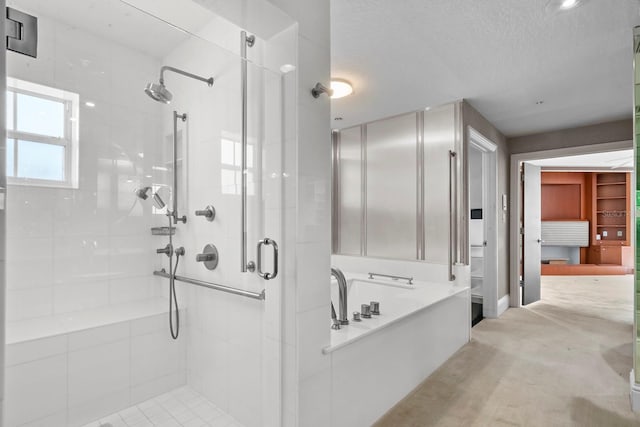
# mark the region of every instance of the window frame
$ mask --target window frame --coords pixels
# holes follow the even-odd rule
[[[7,175],[7,184],[15,185],[78,189],[78,173],[79,129],[79,94],[14,78],[7,78],[7,99],[12,99],[13,122],[10,130],[7,122],[7,132],[5,143],[9,141],[14,144],[14,153],[13,176]],[[17,110],[17,102],[18,94],[21,94],[38,98],[63,103],[64,107],[64,137],[56,137],[21,131],[17,130],[18,115]],[[50,180],[16,176],[19,155],[18,144],[19,140],[65,147],[64,180]]]

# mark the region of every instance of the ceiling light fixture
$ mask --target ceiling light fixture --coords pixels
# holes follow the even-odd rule
[[[333,78],[330,85],[333,92],[330,99],[336,99],[344,97],[350,95],[354,93],[353,87],[349,81],[342,79]]]
[[[546,9],[547,13],[553,14],[573,9],[583,4],[587,0],[549,0],[546,5]]]

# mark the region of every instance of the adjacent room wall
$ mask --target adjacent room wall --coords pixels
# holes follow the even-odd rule
[[[525,136],[510,138],[507,141],[509,149],[509,154],[513,154],[542,151],[553,149],[584,146],[611,142],[631,140],[633,137],[633,122],[630,118],[621,120],[586,126],[542,133]]]

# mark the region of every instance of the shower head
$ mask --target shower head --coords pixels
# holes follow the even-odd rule
[[[135,191],[137,197],[142,200],[147,200],[149,196],[149,192],[153,189],[150,187],[145,187]],[[163,209],[166,205],[162,199],[156,191],[152,195],[152,200],[154,204],[157,209]]]
[[[145,88],[145,92],[154,100],[168,104],[172,101],[172,94],[166,87],[164,83],[164,71],[171,71],[185,76],[191,78],[205,82],[210,88],[214,82],[214,77],[205,78],[170,66],[162,66],[158,83],[148,83]]]
[[[170,103],[172,99],[172,95],[170,91],[165,87],[164,83],[148,83],[145,88],[145,93],[155,100],[166,104]]]

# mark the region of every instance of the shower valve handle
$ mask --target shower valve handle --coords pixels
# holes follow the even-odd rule
[[[197,254],[196,259],[197,262],[213,261],[217,258],[215,254],[211,253],[204,253],[200,254]]]
[[[216,213],[214,206],[208,205],[205,209],[201,210],[196,210],[195,213],[196,216],[203,216],[209,221],[213,221],[215,217]]]
[[[156,249],[156,253],[159,254],[164,254],[168,256],[170,258],[173,252],[173,249],[171,244],[167,244],[164,248]]]
[[[207,270],[213,270],[217,267],[219,259],[217,248],[212,244],[207,244],[204,248],[202,253],[196,255],[196,262],[202,262]]]

